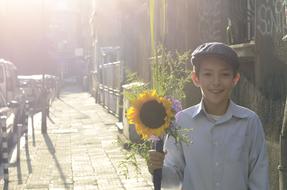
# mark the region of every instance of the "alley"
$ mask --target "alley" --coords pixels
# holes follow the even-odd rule
[[[9,190],[16,189],[58,190],[67,189],[81,190],[88,189],[94,190],[125,189],[132,189],[143,190],[152,189],[152,184],[144,160],[140,157],[138,163],[142,169],[141,174],[137,174],[131,166],[129,172],[124,171],[120,164],[125,158],[126,152],[117,140],[118,131],[115,125],[117,118],[110,114],[99,105],[95,104],[95,100],[88,93],[82,92],[75,88],[68,88],[61,94],[60,99],[56,99],[50,109],[50,119],[48,119],[48,132],[45,136],[41,134],[41,125],[40,116],[36,115],[34,119],[34,126],[29,121],[29,144],[22,143],[21,152],[21,161],[17,164],[12,158],[9,169]],[[0,185],[1,190],[3,187],[3,179]],[[32,132],[34,128],[34,135]]]

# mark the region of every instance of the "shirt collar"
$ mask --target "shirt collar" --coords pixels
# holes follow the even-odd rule
[[[204,108],[205,110],[203,103],[201,99],[201,102],[199,104],[195,105],[195,109],[193,113],[192,114],[192,118],[194,118],[200,114],[202,111],[203,113]]]
[[[244,118],[248,117],[248,114],[244,108],[236,104],[231,100],[230,100],[228,108],[226,112],[223,116],[223,117],[227,118],[231,118],[233,116],[239,118]],[[203,113],[207,114],[207,113],[204,106],[203,101],[202,99],[201,102],[195,106],[195,110],[192,115],[192,118],[194,118]]]

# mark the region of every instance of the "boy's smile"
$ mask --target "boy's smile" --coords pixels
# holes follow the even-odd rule
[[[202,95],[204,104],[208,113],[216,115],[220,115],[224,114],[228,106],[229,100],[230,95],[233,87],[235,86],[241,76],[238,73],[234,75],[231,65],[227,63],[223,60],[216,57],[208,57],[201,60],[200,65],[199,71],[197,74],[195,73],[192,74],[192,78],[195,85],[201,88]]]

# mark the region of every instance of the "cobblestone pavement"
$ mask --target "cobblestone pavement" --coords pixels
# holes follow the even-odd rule
[[[88,93],[80,92],[75,89],[70,89],[62,93],[60,99],[57,98],[50,109],[50,119],[48,119],[48,132],[45,136],[41,134],[41,127],[40,114],[34,117],[34,128],[30,119],[29,130],[29,143],[25,145],[23,138],[21,145],[21,159],[19,163],[15,162],[15,158],[12,157],[9,169],[9,190],[17,189],[58,190],[66,189],[70,190],[119,190],[124,189],[147,190],[152,189],[152,183],[145,163],[143,159],[138,157],[141,171],[138,175],[130,164],[128,173],[127,174],[119,164],[125,159],[126,152],[117,141],[118,130],[115,126],[117,119],[99,105],[95,104],[94,99]],[[3,190],[3,179],[0,186]],[[126,179],[125,174],[128,175]]]

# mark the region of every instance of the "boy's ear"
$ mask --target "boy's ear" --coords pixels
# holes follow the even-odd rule
[[[238,82],[240,79],[240,74],[238,73],[234,76],[233,81],[233,86],[236,86]]]
[[[196,87],[200,87],[199,83],[199,79],[195,71],[194,70],[191,74],[191,76],[193,83]]]

